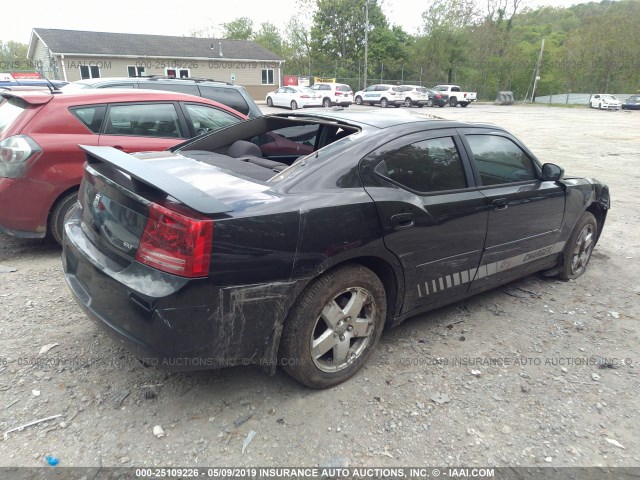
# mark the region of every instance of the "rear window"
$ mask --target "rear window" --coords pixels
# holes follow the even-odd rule
[[[352,91],[351,87],[350,87],[347,85],[340,85],[336,87],[336,90],[340,91],[349,92],[347,91]]]
[[[24,101],[16,98],[12,98],[0,103],[0,133],[6,131],[19,117],[23,113],[27,107]]]
[[[236,90],[232,88],[224,88],[208,86],[200,86],[201,96],[205,98],[219,102],[232,108],[248,116],[250,112],[249,106],[241,94]]]
[[[101,128],[107,106],[101,105],[99,106],[86,106],[74,108],[71,109],[72,114],[74,115],[86,126],[94,133],[99,133]]]

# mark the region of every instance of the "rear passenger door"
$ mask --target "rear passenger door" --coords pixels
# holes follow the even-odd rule
[[[460,140],[453,129],[415,133],[395,140],[377,149],[366,157],[361,164],[361,174],[366,190],[375,203],[383,230],[385,246],[396,255],[403,267],[405,279],[405,293],[402,314],[427,305],[465,294],[479,264],[486,235],[487,219],[486,198],[475,188],[473,177]]]
[[[476,280],[472,283],[472,289],[482,288],[488,285],[519,276],[536,265],[548,262],[550,257],[562,250],[563,245],[557,244],[565,209],[565,190],[559,182],[540,181],[540,167],[531,154],[514,138],[505,132],[482,129],[464,129],[462,137],[469,154],[480,191],[486,198],[490,209],[485,249]]]
[[[143,151],[161,151],[179,143],[190,136],[184,119],[173,102],[147,102],[141,103],[112,104],[108,106],[104,127],[99,140],[99,146],[111,146],[128,153]]]

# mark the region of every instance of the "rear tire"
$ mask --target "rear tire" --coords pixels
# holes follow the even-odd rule
[[[64,228],[64,221],[67,214],[76,203],[78,198],[78,192],[74,191],[63,196],[57,200],[52,209],[49,217],[48,228],[48,232],[50,237],[62,246],[63,242]]]
[[[292,100],[290,106],[291,110],[294,110],[298,109],[298,106],[296,101],[294,100]]]
[[[323,98],[323,107],[326,108],[330,108],[332,105],[332,103],[330,99],[329,98],[325,98],[324,100]]]
[[[361,265],[352,264],[339,267],[316,279],[297,301],[285,322],[279,352],[280,363],[285,371],[301,383],[312,388],[328,388],[343,382],[359,371],[371,354],[380,337],[386,317],[386,296],[383,284],[372,271]]]
[[[380,102],[380,106],[383,108],[387,108],[389,106],[388,102],[386,98],[382,98]]]
[[[456,98],[454,97],[449,99],[449,105],[452,107],[456,107],[458,103]]]
[[[406,98],[404,102],[404,106],[406,107],[410,107],[412,106],[412,102],[410,98]]]
[[[557,275],[564,280],[569,280],[577,278],[585,272],[598,236],[598,225],[594,216],[589,212],[585,212],[580,218],[573,230],[563,252],[563,270]]]

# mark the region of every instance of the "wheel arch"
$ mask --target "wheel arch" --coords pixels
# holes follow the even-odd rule
[[[604,225],[608,210],[601,205],[600,203],[594,202],[587,207],[586,211],[594,215],[598,226],[597,231],[596,242],[597,242],[601,234]]]
[[[395,268],[389,260],[376,256],[364,255],[343,259],[332,264],[326,268],[322,268],[318,273],[307,281],[304,287],[300,289],[291,305],[293,306],[298,300],[310,287],[314,281],[334,270],[352,264],[364,266],[376,274],[383,284],[386,293],[387,307],[387,317],[385,320],[385,325],[391,324],[394,318],[398,317],[402,301],[402,297],[404,290],[404,283],[402,279],[402,272],[399,265]],[[285,323],[290,311],[284,319]]]
[[[52,214],[59,203],[66,197],[70,194],[75,192],[76,194],[79,190],[80,186],[79,184],[70,187],[60,193],[53,202],[52,202],[47,215],[47,232],[49,229],[49,223]]]

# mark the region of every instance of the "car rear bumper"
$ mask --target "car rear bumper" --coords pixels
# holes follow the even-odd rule
[[[168,370],[200,370],[252,364],[269,365],[275,361],[279,336],[277,324],[282,321],[292,284],[288,283],[227,287],[216,287],[206,279],[188,279],[164,273],[136,262],[124,269],[93,246],[82,231],[78,217],[74,211],[66,224],[62,260],[65,279],[76,300],[87,315],[114,339],[146,364]]]
[[[27,238],[42,238],[46,234],[48,215],[52,202],[56,198],[59,187],[43,182],[38,182],[21,178],[17,179],[9,178],[0,178],[0,230],[13,236]]]

